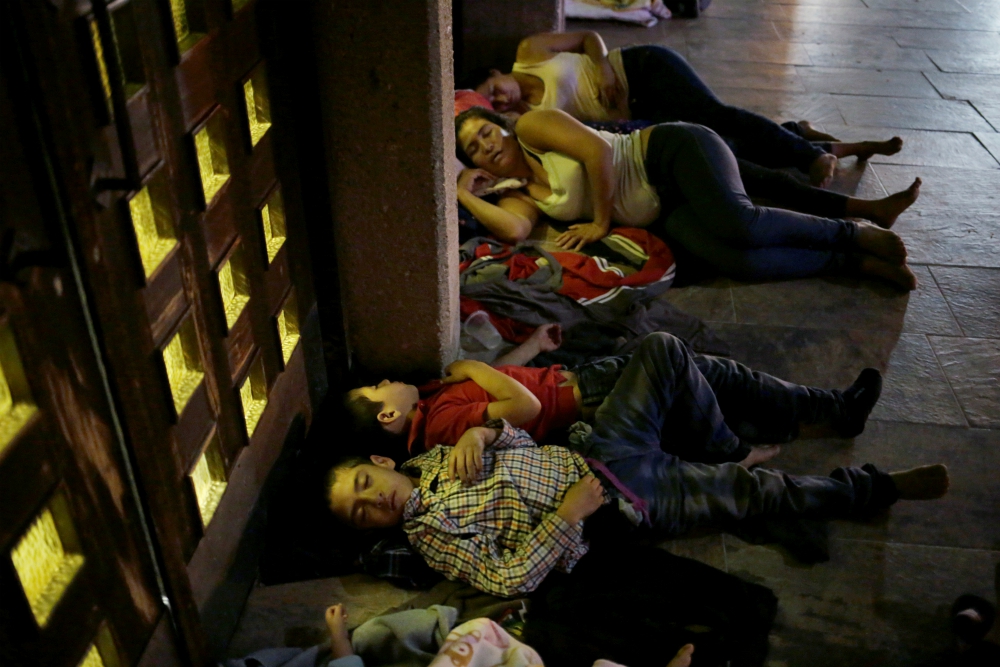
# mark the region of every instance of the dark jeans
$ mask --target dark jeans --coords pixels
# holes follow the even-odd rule
[[[645,161],[649,182],[657,188],[663,206],[665,231],[671,241],[724,275],[747,280],[797,278],[853,268],[856,256],[852,251],[858,231],[857,223],[839,219],[826,218],[775,208],[754,205],[743,187],[735,158],[729,148],[715,132],[703,126],[684,123],[667,123],[654,128],[649,138]]]
[[[598,410],[590,433],[571,435],[571,446],[582,454],[604,462],[612,473],[648,504],[652,526],[660,532],[676,535],[700,524],[724,525],[754,515],[796,516],[821,519],[858,516],[893,503],[898,495],[890,478],[872,467],[836,469],[830,476],[795,476],[760,468],[749,470],[735,463],[707,464],[683,460],[682,455],[697,461],[732,460],[741,441],[725,422],[723,403],[729,407],[746,400],[745,416],[753,416],[777,403],[773,420],[792,419],[805,421],[834,406],[825,405],[822,393],[751,372],[733,363],[709,364],[708,369],[722,387],[721,403],[681,340],[663,332],[647,335],[627,365],[615,388]]]
[[[814,160],[825,152],[821,146],[815,145],[768,119],[752,112],[725,104],[719,100],[682,56],[673,50],[659,46],[646,45],[625,48],[621,50],[624,69],[629,87],[629,107],[632,118],[660,123],[680,121],[704,125],[712,129],[732,143],[737,156],[766,167],[794,167],[807,172]]]
[[[849,196],[815,187],[801,181],[789,174],[775,169],[763,167],[743,159],[737,159],[739,174],[747,193],[752,197],[765,198],[778,207],[825,218],[841,218],[846,216]]]

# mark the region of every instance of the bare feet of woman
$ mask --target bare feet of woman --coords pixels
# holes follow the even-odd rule
[[[693,653],[695,648],[693,644],[685,644],[668,664],[667,667],[689,667],[691,663]]]
[[[833,179],[838,161],[837,156],[830,153],[825,153],[814,160],[811,166],[809,175],[811,184],[817,187],[824,188],[829,186]]]
[[[348,635],[347,624],[347,613],[345,612],[342,604],[338,604],[327,608],[325,615],[325,620],[331,639],[331,648],[334,658],[339,658],[354,655],[353,648]]]
[[[753,446],[749,455],[743,460],[738,463],[741,465],[748,468],[765,462],[775,457],[780,451],[780,446],[776,445],[762,445],[758,446]]]
[[[860,249],[870,254],[887,261],[899,264],[904,263],[907,255],[905,246],[901,238],[895,233],[872,224],[859,222],[858,227],[857,244]]]
[[[900,499],[915,500],[928,500],[940,498],[945,495],[949,489],[950,483],[947,467],[941,463],[932,465],[920,466],[909,470],[890,473],[890,477],[898,490]]]
[[[863,275],[880,278],[888,281],[905,291],[911,291],[918,286],[917,278],[906,264],[892,263],[871,255],[864,255],[858,271]]]
[[[890,229],[900,214],[915,202],[919,196],[922,183],[921,178],[916,178],[912,184],[907,189],[878,200],[866,200],[849,198],[846,209],[848,217],[859,217],[867,219],[884,229]]]
[[[812,142],[839,142],[839,140],[833,136],[815,129],[809,121],[805,120],[799,120],[798,124],[802,131],[801,137]]]
[[[901,151],[903,147],[903,140],[898,136],[886,141],[843,142],[831,143],[830,152],[837,157],[857,156],[859,161],[869,160],[873,155],[893,155]]]

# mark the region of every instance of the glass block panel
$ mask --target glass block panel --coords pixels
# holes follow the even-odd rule
[[[202,182],[206,205],[210,203],[214,197],[230,177],[230,173],[225,144],[225,130],[224,121],[220,113],[215,113],[209,120],[194,136],[198,164]]]
[[[266,75],[263,63],[254,69],[250,77],[244,84],[244,94],[252,145],[255,146],[271,126],[270,108],[266,82]]]
[[[195,491],[203,526],[207,528],[216,510],[227,485],[225,466],[221,455],[217,433],[213,434],[190,475]]]
[[[188,317],[163,351],[163,358],[177,415],[180,416],[188,401],[204,377],[203,368],[198,347],[197,334],[192,317]]]
[[[79,663],[79,667],[107,667],[104,662],[95,644],[92,644],[89,648],[82,661]]]
[[[20,539],[12,551],[11,556],[17,575],[38,625],[44,627],[52,612],[84,562],[84,558],[80,553],[75,531],[72,525],[65,499],[57,494],[35,519],[27,531]]]
[[[282,198],[280,189],[275,189],[273,193],[269,196],[261,212],[265,245],[269,264],[273,261],[286,239],[285,217]]]
[[[277,318],[278,333],[281,344],[283,360],[287,364],[300,338],[297,302],[293,291],[286,300]]]
[[[249,301],[250,297],[245,252],[241,244],[238,244],[233,252],[220,268],[218,275],[221,295],[228,327],[232,328]]]
[[[0,326],[0,452],[10,443],[37,410],[30,394],[13,333],[9,326],[5,324]]]
[[[201,6],[192,0],[170,0],[171,11],[176,39],[181,53],[185,52],[204,36],[204,26],[200,25],[202,17]]]
[[[129,209],[138,245],[139,251],[146,278],[150,277],[168,254],[177,244],[166,188],[159,173],[150,183],[142,188],[129,202]]]
[[[108,71],[102,42],[100,38],[98,25],[95,19],[92,18],[88,20],[89,30],[104,97],[104,102],[109,115],[113,116],[112,97],[110,78]]]
[[[106,625],[102,625],[99,629],[94,641],[89,647],[78,667],[120,667],[120,663],[115,645],[110,632]]]
[[[259,354],[256,360],[251,367],[251,369],[240,388],[240,393],[244,414],[248,437],[252,435],[267,404],[267,387],[262,358]]]

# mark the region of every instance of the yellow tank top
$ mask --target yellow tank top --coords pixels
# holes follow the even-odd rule
[[[582,121],[607,121],[613,118],[600,102],[600,70],[588,56],[576,53],[562,52],[543,62],[531,64],[514,63],[512,71],[533,75],[542,80],[544,86],[543,99],[536,105],[527,104],[530,109],[559,109]],[[625,88],[627,98],[627,82],[619,49],[609,52],[609,60],[617,78]]]

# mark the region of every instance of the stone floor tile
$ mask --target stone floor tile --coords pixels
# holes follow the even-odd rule
[[[941,28],[926,29],[900,28],[891,31],[891,36],[901,47],[908,48],[951,50],[966,53],[978,52],[985,54],[995,53],[1000,46],[1000,34],[975,30],[954,30]]]
[[[851,45],[858,45],[867,48],[875,46],[888,46],[895,43],[886,27],[877,26],[832,24],[825,25],[821,23],[803,22],[788,22],[774,21],[773,26],[780,39],[804,43]]]
[[[924,212],[916,212],[900,218],[893,228],[906,241],[909,263],[942,264],[1000,268],[1000,248],[991,244],[990,239],[1000,238],[1000,215],[987,216],[954,217],[945,210],[934,209]]]
[[[903,333],[953,335],[961,335],[961,330],[946,300],[933,276],[929,267],[920,265],[911,264],[911,269],[917,277],[919,283],[917,289],[910,292],[902,329]]]
[[[804,44],[806,51],[815,66],[880,70],[904,70],[921,71],[933,69],[934,65],[923,51],[916,49],[904,49],[891,40],[882,40],[869,45],[847,44]]]
[[[797,67],[798,77],[808,92],[905,98],[910,97],[939,99],[939,95],[920,72],[888,69],[878,70],[868,70],[827,67]]]
[[[897,135],[904,139],[904,149],[893,156],[874,155],[869,162],[873,164],[892,164],[922,166],[954,167],[968,169],[1000,169],[1000,162],[984,148],[973,134],[961,132],[930,131],[881,127],[839,126],[828,123],[823,125],[823,130],[843,141],[883,140]]]
[[[935,266],[930,268],[940,288],[965,336],[980,338],[1000,338],[1000,269],[991,269],[947,266]]]
[[[908,186],[914,175],[921,175],[923,182],[919,199],[905,213],[939,211],[958,212],[964,216],[984,216],[1000,214],[1000,170],[975,170],[924,166],[917,172],[913,167],[880,165],[873,167],[883,185],[888,192],[897,191]]]
[[[967,9],[955,0],[866,0],[866,5],[873,9],[887,10],[890,9],[902,9],[933,12],[960,13],[968,13]]]
[[[992,126],[995,131],[1000,132],[1000,101],[980,101],[973,102],[972,105],[982,117],[986,119]]]
[[[1000,133],[996,132],[978,132],[974,135],[999,163],[1000,161]]]
[[[698,38],[754,40],[752,39],[773,40],[777,37],[774,28],[769,21],[719,17],[707,14],[694,21],[687,22],[681,21],[675,22],[671,25],[663,26],[667,30],[677,30],[685,35],[688,40],[694,40]]]
[[[726,279],[716,279],[699,284],[670,289],[666,292],[663,298],[684,311],[710,322],[736,322],[733,306],[731,287],[732,282]]]
[[[986,74],[967,74],[931,71],[924,74],[944,98],[953,100],[984,101],[994,101],[1000,98],[1000,75]]]
[[[752,63],[765,63],[787,65],[808,65],[813,64],[804,45],[790,42],[772,41],[714,39],[704,40],[689,36],[688,43],[690,60],[734,61]]]
[[[880,420],[963,426],[967,423],[959,404],[926,336],[914,334],[901,334],[887,363],[883,368],[884,382],[882,396],[872,413],[872,418]]]
[[[805,119],[820,125],[827,123],[841,124],[846,123],[831,95],[761,91],[748,88],[736,88],[714,87],[714,91],[723,101],[758,113],[778,122]]]
[[[911,666],[950,646],[948,610],[952,601],[962,592],[974,592],[992,599],[993,568],[1000,556],[998,552],[848,540],[831,540],[831,561],[810,567],[787,567],[781,554],[771,547],[746,545],[727,535],[726,542],[730,571],[744,578],[771,587],[779,598],[779,615],[771,639],[770,665],[808,665],[812,667],[842,667],[848,665]]]
[[[724,539],[722,533],[712,533],[698,536],[681,537],[660,542],[658,546],[675,555],[694,559],[721,570],[727,571],[724,544]]]
[[[921,28],[934,29],[941,28],[966,31],[977,31],[996,30],[997,18],[990,16],[976,16],[965,12],[957,13],[935,12],[901,9],[863,9],[844,7],[804,6],[792,8],[791,18],[796,24],[809,23],[816,23],[824,25],[843,25],[873,27],[898,28]],[[776,12],[770,18],[776,22],[782,20],[781,12]]]
[[[982,428],[1000,429],[1000,340],[996,339],[943,337],[931,335],[930,342],[970,425]]]
[[[948,51],[929,50],[925,53],[941,71],[951,73],[988,74],[1000,75],[1000,57],[995,54],[967,53]]]
[[[711,87],[746,88],[792,92],[803,92],[804,88],[797,78],[794,67],[764,63],[721,61],[703,58],[692,58],[690,62],[707,84]]]
[[[869,127],[881,127],[955,131],[990,131],[992,128],[972,106],[963,101],[931,99],[915,99],[884,97],[832,95],[833,99],[844,118],[847,124]]]

